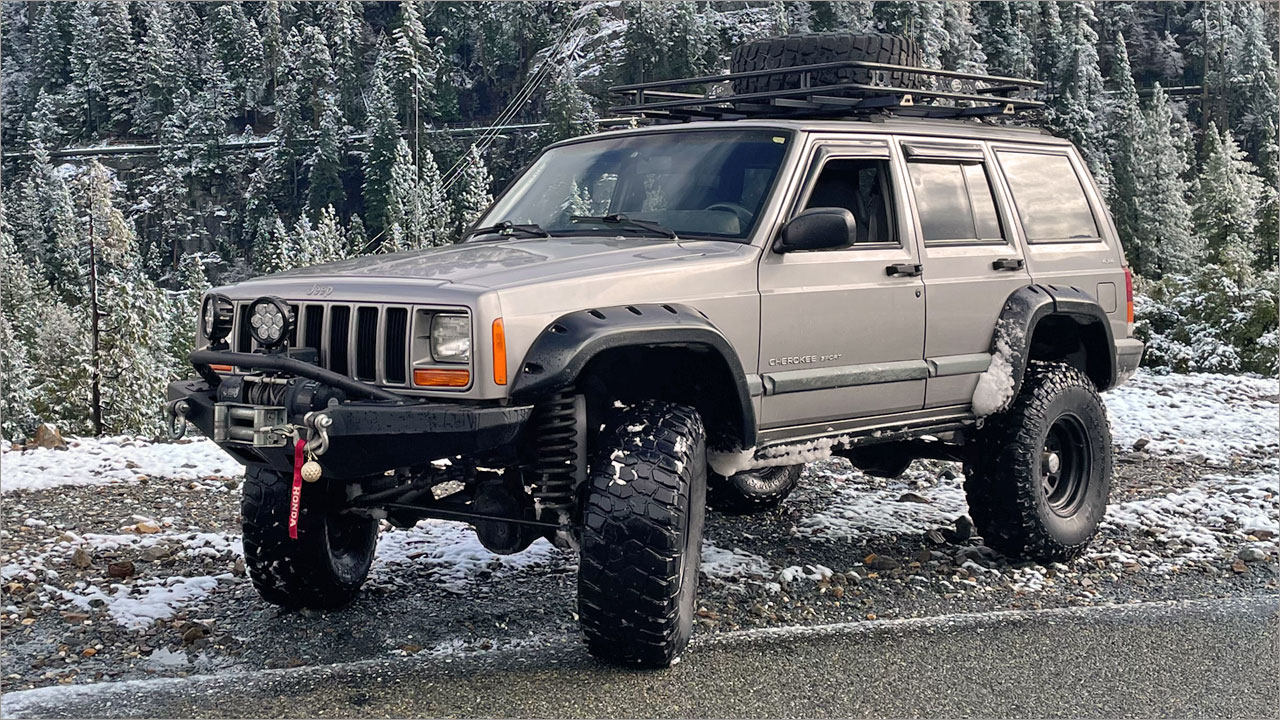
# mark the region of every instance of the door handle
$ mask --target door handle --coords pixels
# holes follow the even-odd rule
[[[1021,258],[1003,258],[993,261],[992,266],[994,270],[1001,271],[1015,271],[1023,269],[1025,261]]]
[[[887,275],[891,277],[912,277],[919,276],[922,272],[922,264],[899,263],[886,266],[885,270]]]

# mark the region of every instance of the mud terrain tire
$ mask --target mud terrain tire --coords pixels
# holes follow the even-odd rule
[[[691,407],[664,402],[648,401],[619,412],[601,436],[586,489],[578,583],[580,620],[590,654],[608,663],[665,668],[673,663],[691,639],[705,511],[706,471],[705,431],[699,414]]]
[[[268,602],[288,608],[332,609],[347,605],[354,599],[369,572],[377,542],[378,520],[337,513],[345,494],[345,486],[323,479],[316,483],[305,483],[302,490],[297,540],[289,537],[288,524],[292,477],[263,466],[252,465],[246,468],[242,506],[243,543],[247,571],[256,590]]]
[[[988,418],[965,470],[965,487],[972,519],[987,545],[1012,557],[1044,562],[1064,561],[1077,557],[1094,537],[1107,505],[1113,468],[1112,439],[1104,406],[1092,382],[1080,370],[1063,364],[1034,362],[1027,369],[1021,391],[1007,411]]]
[[[708,503],[713,509],[732,514],[750,514],[774,509],[796,488],[805,465],[798,465],[769,467],[745,471],[727,477],[714,473],[708,474]]]
[[[862,61],[888,64],[921,66],[921,55],[914,41],[898,35],[872,33],[864,34],[831,32],[796,34],[759,40],[741,45],[734,49],[731,60],[731,73],[787,68],[805,65],[843,61]],[[735,94],[801,88],[802,73],[784,75],[766,75],[732,80]],[[869,84],[872,78],[870,69],[847,67],[817,71],[812,86],[844,83]],[[889,73],[888,80],[893,86],[915,88],[921,86],[921,75],[894,71]],[[857,95],[845,91],[844,95]]]

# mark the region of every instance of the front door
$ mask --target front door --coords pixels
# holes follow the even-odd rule
[[[924,355],[930,371],[924,406],[930,408],[970,406],[979,375],[988,368],[994,327],[1008,296],[1030,282],[1021,246],[1009,228],[1013,225],[1007,204],[992,182],[994,163],[983,143],[951,141],[901,140],[902,157],[910,183],[914,220],[922,245],[926,302],[926,338]]]
[[[904,180],[892,162],[887,138],[852,141],[816,141],[810,151],[806,183],[793,204],[791,215],[815,206],[847,208],[855,217],[858,230],[847,247],[831,250],[764,254],[758,275],[761,295],[760,368],[765,394],[761,402],[761,427],[768,429],[810,424],[812,433],[826,430],[829,421],[916,410],[923,405],[927,372],[923,357],[925,315],[922,284],[915,247],[901,230],[906,219],[900,198]]]

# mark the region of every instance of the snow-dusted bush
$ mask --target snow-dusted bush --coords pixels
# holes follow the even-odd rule
[[[1277,372],[1280,344],[1277,329],[1277,274],[1274,270],[1256,275],[1233,273],[1218,265],[1206,264],[1190,275],[1170,275],[1158,281],[1140,282],[1135,308],[1136,332],[1147,344],[1144,365],[1179,372],[1250,372],[1273,375]]]

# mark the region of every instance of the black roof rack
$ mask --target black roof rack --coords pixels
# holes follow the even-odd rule
[[[685,122],[704,119],[727,120],[758,118],[854,118],[882,114],[936,118],[964,118],[988,116],[1011,116],[1043,108],[1045,104],[1032,97],[1045,83],[1025,79],[852,60],[632,84],[609,88],[623,103],[610,108],[611,113],[637,115],[658,122]],[[738,93],[733,92],[734,81],[769,76],[771,84],[785,89]],[[828,78],[852,75],[865,78],[866,82],[821,82]]]

